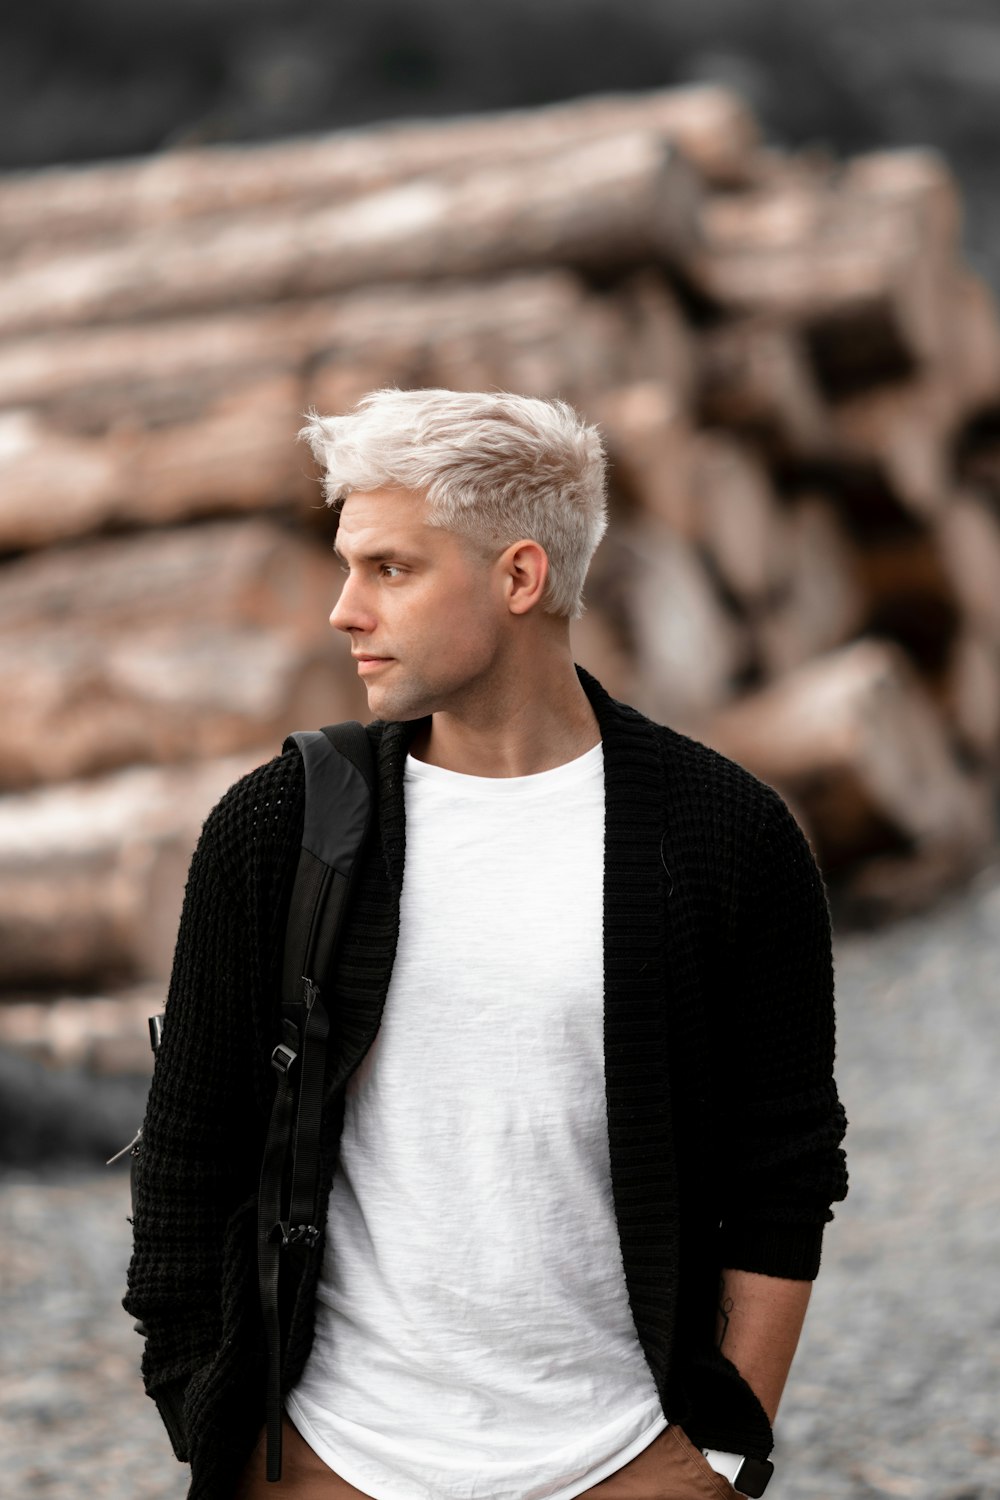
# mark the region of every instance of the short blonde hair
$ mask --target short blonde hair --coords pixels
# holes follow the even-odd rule
[[[440,389],[402,390],[387,388],[370,392],[345,416],[321,417],[314,413],[301,432],[325,470],[324,493],[328,505],[340,504],[352,490],[367,491],[392,486],[426,491],[431,523],[501,549],[522,538],[536,541],[546,552],[550,568],[542,607],[549,613],[576,619],[583,612],[582,591],[587,569],[607,526],[605,457],[600,433],[564,401],[537,399],[509,393],[466,393]]]

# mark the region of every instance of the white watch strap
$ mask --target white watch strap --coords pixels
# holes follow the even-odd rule
[[[718,1450],[707,1449],[702,1451],[707,1461],[713,1469],[728,1480],[730,1484],[734,1484],[735,1480],[744,1461],[743,1455],[735,1454]]]

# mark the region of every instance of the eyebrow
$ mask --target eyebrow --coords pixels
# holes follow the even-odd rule
[[[371,551],[364,551],[357,554],[358,560],[366,562],[377,563],[391,560],[410,561],[414,560],[414,555],[400,548],[384,548]],[[334,553],[343,561],[349,561],[334,540],[333,547]]]

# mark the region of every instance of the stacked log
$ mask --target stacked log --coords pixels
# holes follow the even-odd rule
[[[0,599],[0,690],[9,709],[0,725],[0,783],[8,789],[75,779],[139,762],[161,764],[229,754],[249,745],[280,741],[288,725],[314,723],[325,716],[355,717],[364,704],[349,660],[335,648],[326,619],[340,585],[335,558],[261,520],[160,531],[152,548],[146,536],[86,542],[65,551],[38,554],[19,563]]]
[[[60,252],[69,245],[106,244],[122,236],[233,216],[262,216],[283,208],[324,207],[431,175],[442,178],[466,168],[524,162],[629,131],[644,130],[681,149],[701,177],[716,187],[738,186],[753,177],[759,138],[755,120],[740,100],[724,89],[705,86],[652,94],[592,98],[546,108],[471,117],[457,122],[409,124],[341,133],[312,141],[177,151],[137,162],[12,175],[0,186],[0,254],[12,257],[43,245]]]
[[[309,467],[294,438],[306,408],[342,409],[379,383],[426,383],[474,389],[485,383],[542,394],[557,388],[582,404],[608,381],[628,377],[627,309],[608,306],[565,272],[514,276],[489,284],[444,283],[428,287],[401,286],[243,313],[45,334],[0,345],[0,551],[25,550],[114,527],[146,527],[220,514],[309,505],[317,495]]]
[[[696,246],[699,201],[698,178],[680,155],[650,132],[613,136],[536,159],[528,172],[523,163],[467,167],[461,175],[420,179],[316,209],[294,209],[266,218],[200,221],[177,232],[142,233],[99,248],[79,250],[13,267],[0,288],[0,338],[53,328],[176,315],[214,308],[328,294],[363,284],[499,273],[523,265],[570,265],[593,270],[687,258]]]
[[[961,261],[959,195],[946,165],[928,151],[878,152],[844,163],[764,149],[747,108],[721,89],[689,89],[448,122],[389,126],[270,146],[187,150],[140,162],[12,175],[0,192],[0,674],[9,709],[0,726],[0,880],[8,897],[0,986],[133,984],[165,972],[185,863],[199,823],[228,777],[277,749],[289,729],[367,713],[345,651],[325,623],[339,583],[314,470],[294,436],[307,410],[340,411],[379,385],[509,389],[570,400],[603,428],[610,460],[612,525],[595,562],[576,650],[613,691],[741,760],[788,796],[836,885],[867,911],[904,910],[975,866],[993,833],[991,802],[1000,763],[1000,326],[991,294]]]
[[[16,993],[44,980],[48,985],[121,984],[141,978],[161,978],[169,965],[179,915],[186,869],[202,816],[232,781],[269,757],[266,751],[177,767],[136,767],[87,782],[71,782],[0,799],[0,986]]]

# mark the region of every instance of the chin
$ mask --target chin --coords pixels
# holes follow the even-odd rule
[[[367,689],[368,707],[373,716],[381,720],[404,722],[425,717],[434,711],[426,691],[413,686],[409,688],[404,684],[391,686],[372,683]]]
[[[482,674],[475,661],[465,659],[451,665],[451,672],[441,670],[439,676],[423,675],[411,666],[405,675],[399,662],[395,663],[385,681],[373,680],[366,684],[369,710],[379,719],[406,722],[428,717],[434,713],[455,712],[482,688]]]

